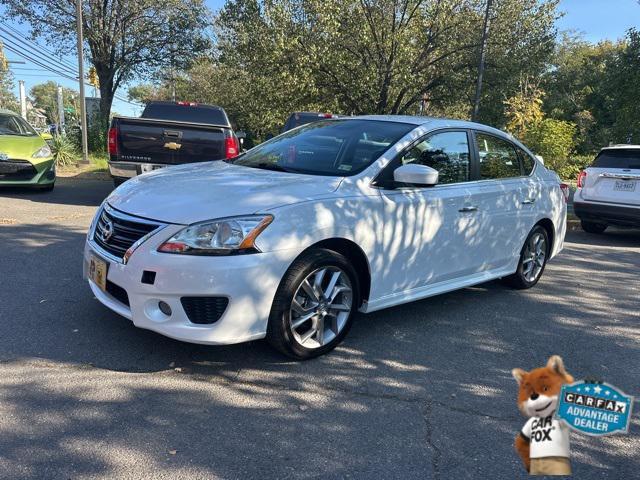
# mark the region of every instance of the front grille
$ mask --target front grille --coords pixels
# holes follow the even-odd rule
[[[181,297],[181,303],[191,323],[200,324],[212,324],[218,321],[225,311],[228,304],[228,298],[224,297]]]
[[[128,295],[125,289],[108,280],[106,282],[106,292],[110,294],[114,298],[121,303],[127,306],[130,306],[129,301]]]
[[[7,161],[0,161],[0,180],[15,181],[28,181],[36,177],[37,171],[31,163],[25,160],[9,160]]]
[[[157,228],[158,224],[138,222],[134,220],[122,218],[115,212],[103,209],[97,221],[93,237],[95,243],[107,252],[119,258],[123,258],[126,251],[135,243],[140,239]]]

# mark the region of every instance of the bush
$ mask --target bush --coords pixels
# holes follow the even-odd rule
[[[528,147],[537,154],[543,157],[546,165],[564,178],[563,173],[570,176],[577,166],[571,164],[570,156],[574,149],[576,144],[575,140],[576,128],[575,124],[569,122],[547,118],[529,126],[526,131],[524,140]]]
[[[78,151],[73,141],[65,135],[54,135],[51,144],[54,160],[57,166],[66,166],[78,161]]]
[[[559,168],[554,169],[563,180],[568,181],[576,181],[579,172],[587,166],[591,164],[594,158],[594,155],[574,155],[565,160]]]

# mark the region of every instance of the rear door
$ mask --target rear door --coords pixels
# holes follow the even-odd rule
[[[614,148],[602,150],[598,155],[591,166],[586,171],[582,192],[582,197],[586,200],[607,203],[612,203],[636,206],[640,205],[640,149]]]
[[[478,234],[483,246],[485,265],[487,269],[503,268],[516,261],[524,241],[535,220],[536,214],[536,203],[541,195],[540,186],[532,177],[524,174],[517,147],[505,139],[488,133],[476,131],[474,135],[478,158],[478,183],[477,206],[483,217]]]

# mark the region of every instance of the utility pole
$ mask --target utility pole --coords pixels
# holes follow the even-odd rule
[[[82,147],[82,163],[89,163],[88,156],[87,125],[85,98],[84,77],[83,44],[83,31],[82,8],[81,0],[76,0],[76,12],[77,34],[78,65],[79,75],[80,111]]]
[[[58,116],[58,134],[65,134],[65,117],[63,97],[63,87],[58,85],[57,90],[57,94]]]
[[[25,84],[23,80],[19,80],[19,97],[20,101],[21,115],[23,119],[27,120],[27,108],[26,101]]]
[[[477,83],[471,121],[476,121],[478,115],[480,103],[483,78],[485,66],[486,50],[489,33],[490,23],[490,11],[493,0],[487,0],[481,44],[480,58],[478,68]]]

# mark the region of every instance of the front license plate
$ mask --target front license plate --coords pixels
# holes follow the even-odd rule
[[[614,189],[616,191],[632,192],[635,191],[637,181],[621,181],[619,180],[615,182]]]
[[[108,266],[107,262],[91,254],[89,262],[88,276],[101,290],[106,291],[106,285]]]

